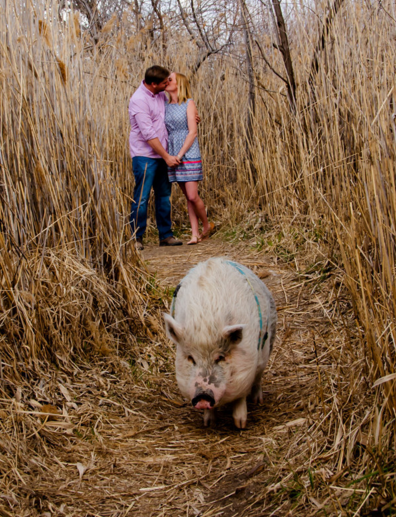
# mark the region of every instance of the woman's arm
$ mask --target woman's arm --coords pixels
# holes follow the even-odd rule
[[[187,120],[189,132],[186,138],[182,147],[177,156],[180,160],[192,145],[194,141],[197,136],[197,122],[196,118],[198,114],[194,101],[190,100],[187,109]]]

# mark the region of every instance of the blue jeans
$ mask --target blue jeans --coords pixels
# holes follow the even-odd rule
[[[132,163],[135,182],[134,196],[131,209],[130,222],[133,234],[136,230],[136,237],[142,237],[145,232],[147,224],[147,210],[151,189],[153,186],[155,197],[155,202],[156,220],[160,241],[173,235],[171,228],[171,205],[170,201],[171,189],[171,185],[168,179],[168,174],[166,162],[162,159],[156,159],[138,156],[133,158]]]

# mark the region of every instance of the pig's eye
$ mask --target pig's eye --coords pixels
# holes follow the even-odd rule
[[[224,355],[220,355],[215,361],[216,365],[217,364],[222,361],[225,361],[225,357]]]
[[[189,362],[190,362],[194,365],[196,364],[194,359],[190,354],[187,358]]]

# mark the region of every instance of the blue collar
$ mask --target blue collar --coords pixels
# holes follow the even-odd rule
[[[268,314],[267,323],[267,327],[265,333],[263,331],[263,324],[262,313],[258,297],[248,277],[239,264],[228,260],[225,262],[232,266],[240,272],[246,279],[251,289],[255,299],[257,306],[259,318],[260,328],[257,348],[258,350],[263,349],[266,341],[268,337],[269,313]]]

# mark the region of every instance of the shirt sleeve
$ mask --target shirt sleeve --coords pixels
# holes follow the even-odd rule
[[[147,141],[158,137],[157,131],[154,127],[152,119],[149,112],[149,106],[143,102],[138,104],[133,101],[131,101],[129,108],[129,113],[132,126],[134,120],[140,131],[144,140]]]

